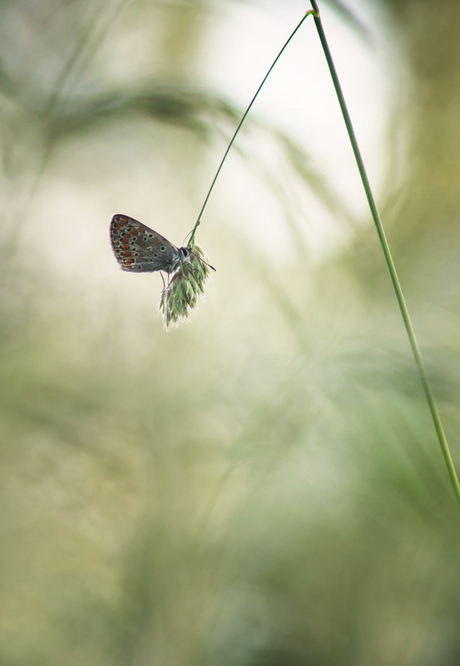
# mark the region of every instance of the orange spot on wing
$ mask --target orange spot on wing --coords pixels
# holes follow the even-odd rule
[[[124,251],[122,254],[123,257],[129,257],[131,256],[131,252],[129,251]],[[131,260],[132,262],[132,259]]]

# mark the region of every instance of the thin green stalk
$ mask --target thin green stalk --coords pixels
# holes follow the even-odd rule
[[[224,163],[233,144],[248,114],[267,79],[283,53],[305,20],[308,16],[314,14],[314,11],[310,10],[305,15],[298,24],[285,43],[280,51],[263,79],[242,117],[234,133],[222,159],[206,196],[194,227],[191,233],[188,244],[189,248],[193,245],[197,228],[201,222],[201,218]]]
[[[394,263],[375,201],[360,152],[352,124],[323,28],[316,0],[311,0],[314,19],[320,40],[328,65],[347,130],[370,209],[396,296],[425,394],[438,439],[450,479],[457,501],[460,507],[460,486],[440,417],[415,334]]]

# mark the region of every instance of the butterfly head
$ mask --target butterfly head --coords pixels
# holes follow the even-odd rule
[[[181,247],[180,249],[179,247],[179,252],[181,260],[184,261],[191,257],[191,248],[189,247]]]

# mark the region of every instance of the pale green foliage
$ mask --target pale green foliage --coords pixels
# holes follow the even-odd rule
[[[295,137],[251,115],[198,230],[197,240],[206,246],[219,273],[205,284],[207,301],[190,323],[166,336],[154,304],[161,277],[122,273],[112,256],[107,232],[112,214],[125,211],[178,243],[189,230],[242,110],[215,92],[194,87],[203,43],[227,15],[197,2],[126,3],[120,15],[117,3],[7,2],[0,3],[1,172],[2,200],[0,319],[0,664],[7,666],[432,666],[458,663],[460,609],[459,518],[373,228],[348,210],[329,172]],[[380,189],[381,210],[454,455],[459,460],[460,346],[460,220],[458,3],[444,0],[436,4],[397,0],[388,33],[376,22],[379,38],[399,47],[389,73],[406,54],[411,79],[396,109],[389,147],[395,149],[387,184]],[[342,232],[341,242],[321,255],[311,252],[307,232],[320,208],[328,209]],[[175,306],[185,314],[200,292],[196,274],[187,263]],[[301,61],[296,95],[322,67]],[[290,3],[253,3],[249,11],[281,11]],[[266,211],[274,209],[283,233],[276,234]],[[301,48],[315,34],[299,35]]]

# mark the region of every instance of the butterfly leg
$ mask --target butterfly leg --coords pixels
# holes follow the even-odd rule
[[[163,291],[166,287],[165,282],[163,275],[163,274],[160,270],[160,275],[162,279],[163,283]],[[169,287],[169,283],[168,281],[168,285]]]

